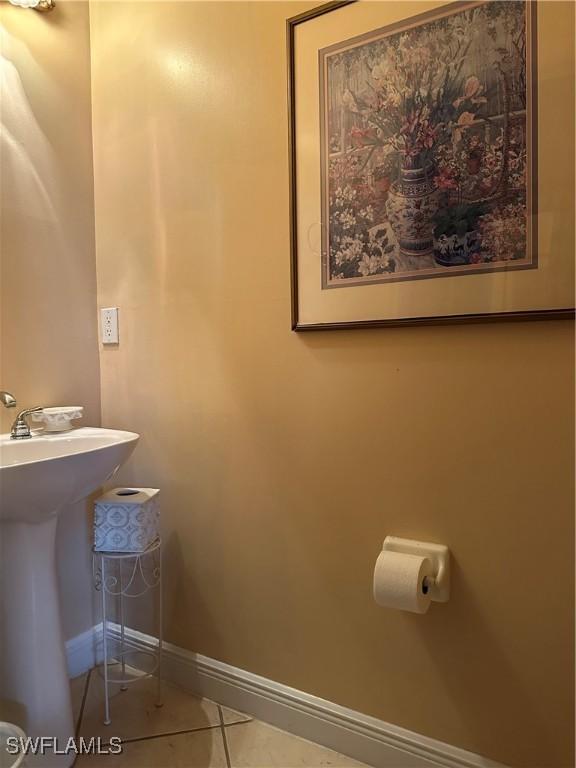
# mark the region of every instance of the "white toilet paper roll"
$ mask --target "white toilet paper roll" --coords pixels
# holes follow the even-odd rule
[[[376,564],[374,574],[374,599],[381,607],[387,607],[419,613],[424,613],[428,610],[431,599],[423,584],[425,577],[432,575],[433,571],[432,565],[429,559],[419,555],[399,553],[394,551],[384,550],[379,555]]]

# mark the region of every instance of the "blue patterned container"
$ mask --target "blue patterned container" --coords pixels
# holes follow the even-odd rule
[[[159,536],[159,489],[147,488],[116,488],[107,492],[96,500],[94,519],[94,550],[106,552],[141,552],[148,548]]]

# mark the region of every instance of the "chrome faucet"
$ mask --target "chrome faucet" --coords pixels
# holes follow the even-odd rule
[[[31,430],[26,418],[29,414],[43,410],[42,406],[26,409],[19,412],[11,428],[11,439],[15,440],[24,439],[28,439],[32,437]]]
[[[6,391],[0,391],[0,402],[4,407],[8,408],[16,406],[17,402],[13,395]]]
[[[20,411],[12,425],[10,435],[12,439],[27,439],[31,438],[31,431],[26,419],[29,414],[34,412],[41,411],[43,407],[35,407]],[[15,407],[17,402],[13,395],[5,391],[0,391],[0,403],[7,408]]]

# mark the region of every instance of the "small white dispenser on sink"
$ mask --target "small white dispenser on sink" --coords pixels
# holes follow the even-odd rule
[[[447,602],[450,594],[450,555],[448,547],[444,545],[387,536],[384,542],[382,551],[379,555],[375,566],[373,587],[374,599],[380,606],[424,614],[428,609],[431,601],[440,602]]]
[[[67,431],[73,428],[71,422],[76,419],[82,418],[83,414],[83,406],[60,406],[56,407],[48,407],[31,413],[31,421],[43,423],[45,432],[58,432]]]

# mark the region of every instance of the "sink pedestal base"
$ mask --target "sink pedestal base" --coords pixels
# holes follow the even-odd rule
[[[69,739],[74,736],[74,723],[61,623],[55,556],[55,535],[58,516],[52,515],[39,523],[3,522],[0,535],[0,698],[23,705],[26,712],[26,722],[19,723],[29,737],[49,736],[57,738],[57,749],[65,750]],[[26,757],[26,765],[66,768],[74,762],[75,752],[65,755],[48,752],[44,756]]]

